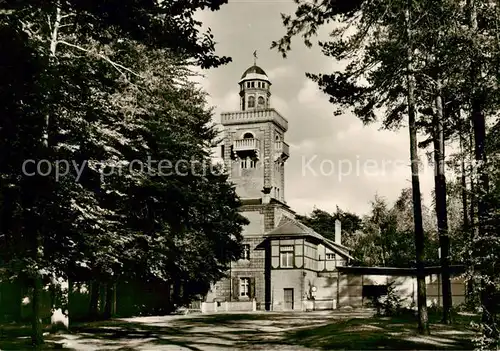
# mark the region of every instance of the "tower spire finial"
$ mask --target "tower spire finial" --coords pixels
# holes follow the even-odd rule
[[[254,60],[254,67],[256,65],[257,55],[257,50],[255,50],[253,54]]]

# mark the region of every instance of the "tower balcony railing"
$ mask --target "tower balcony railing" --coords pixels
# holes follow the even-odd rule
[[[283,159],[284,160],[288,159],[290,155],[289,150],[289,146],[286,142],[282,141],[275,141],[275,146],[276,156]]]
[[[249,151],[257,151],[259,148],[259,140],[255,138],[244,138],[246,139],[242,139],[236,140],[234,142],[234,151],[236,152]]]
[[[268,122],[272,122],[276,124],[281,127],[284,131],[288,131],[288,121],[280,114],[276,110],[272,108],[266,108],[264,109],[251,110],[245,111],[225,112],[221,113],[221,122],[224,126],[231,125],[250,124]]]

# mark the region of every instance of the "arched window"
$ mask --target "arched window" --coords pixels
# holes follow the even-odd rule
[[[243,139],[254,139],[254,135],[250,132],[246,132],[245,134],[244,132]]]
[[[249,96],[248,101],[248,107],[251,108],[255,107],[255,97],[253,96]]]
[[[276,133],[275,139],[276,141],[280,141],[280,136],[277,134]]]
[[[264,97],[260,96],[258,98],[258,105],[263,105],[265,104],[265,100]]]

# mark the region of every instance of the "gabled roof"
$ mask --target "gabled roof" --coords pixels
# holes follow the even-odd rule
[[[279,223],[277,227],[279,227],[291,221],[293,221],[293,219],[287,216],[283,215],[281,218]]]
[[[295,219],[283,217],[277,227],[264,235],[265,238],[288,237],[310,237],[314,238],[336,253],[346,258],[355,259],[348,253],[353,250],[342,245],[338,244],[331,240],[327,239],[320,234],[316,232],[302,223]]]
[[[325,238],[325,240],[329,242],[333,245],[340,247],[338,248],[344,250],[348,252],[352,252],[353,250],[353,249],[343,245],[335,242],[330,239]]]

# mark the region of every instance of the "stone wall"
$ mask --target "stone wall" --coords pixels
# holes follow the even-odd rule
[[[214,302],[201,302],[201,312],[204,313],[225,312],[234,311],[257,311],[257,305],[255,300],[243,302],[238,301],[228,302],[229,301],[221,302],[218,301]]]

